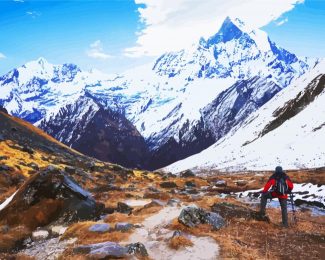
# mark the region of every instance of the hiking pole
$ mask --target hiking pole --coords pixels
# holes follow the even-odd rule
[[[293,193],[290,193],[290,198],[292,207],[292,211],[293,221],[295,225],[297,223],[296,212],[295,210],[293,196],[294,198]]]

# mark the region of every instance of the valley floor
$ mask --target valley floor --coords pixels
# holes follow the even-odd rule
[[[292,223],[291,204],[288,202],[290,227],[286,229],[281,227],[281,213],[277,202],[272,202],[267,209],[267,213],[270,219],[270,223],[258,219],[253,215],[258,208],[259,199],[252,193],[250,198],[245,191],[258,189],[262,187],[271,173],[240,173],[227,174],[215,173],[211,176],[201,177],[192,176],[177,177],[167,174],[138,171],[128,171],[127,176],[124,180],[116,178],[113,186],[109,186],[104,182],[98,181],[91,191],[97,201],[104,203],[106,211],[113,209],[109,214],[103,214],[100,220],[83,221],[66,226],[67,230],[55,238],[47,237],[40,241],[34,241],[23,247],[19,247],[16,253],[4,253],[0,255],[0,259],[109,259],[103,250],[96,253],[77,249],[82,245],[93,245],[97,243],[115,242],[123,246],[139,242],[144,245],[149,255],[145,256],[133,255],[125,258],[136,259],[324,259],[325,255],[325,169],[289,172],[291,179],[296,183],[311,183],[324,190],[323,196],[316,199],[324,204],[320,207],[315,207],[312,203],[308,205],[303,202],[296,209],[297,224]],[[231,211],[218,212],[225,219],[226,225],[215,231],[209,224],[199,224],[194,227],[188,227],[181,223],[178,218],[182,210],[190,205],[195,205],[207,211],[213,211],[215,205],[225,205],[231,207]],[[107,224],[111,227],[121,224],[129,223],[133,225],[120,232],[115,227],[105,231],[90,231],[92,226]],[[132,211],[118,209],[121,202],[129,206]],[[50,230],[50,226],[44,226],[40,230]],[[0,235],[4,239],[8,239],[8,235]],[[97,172],[93,175],[104,174]]]

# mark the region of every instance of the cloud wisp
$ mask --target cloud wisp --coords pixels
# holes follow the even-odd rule
[[[87,56],[91,58],[105,60],[113,57],[113,56],[109,54],[104,52],[103,45],[101,41],[100,40],[96,40],[96,41],[90,44],[90,48],[86,51]]]
[[[277,26],[280,26],[287,22],[288,22],[288,18],[284,18],[286,19],[283,19],[277,22],[276,23]]]
[[[0,51],[0,61],[2,59],[6,59],[6,56],[2,53]]]
[[[178,50],[190,45],[201,37],[208,37],[216,33],[226,16],[237,17],[242,20],[253,29],[260,28],[266,25],[272,21],[275,21],[285,13],[293,9],[298,4],[303,3],[303,0],[237,0],[209,0],[205,1],[195,0],[134,0],[136,4],[142,5],[138,9],[141,21],[144,25],[143,29],[137,33],[138,38],[135,46],[125,49],[125,55],[133,57],[148,56],[156,56],[168,51]]]
[[[34,19],[42,15],[41,14],[41,13],[34,11],[27,11],[26,14]]]

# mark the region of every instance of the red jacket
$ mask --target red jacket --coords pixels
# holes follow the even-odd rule
[[[271,187],[275,186],[276,182],[275,178],[273,178],[271,177],[264,187],[263,191],[262,191],[263,193],[268,192]],[[288,196],[287,194],[283,195],[279,194],[274,191],[272,192],[271,193],[272,197],[286,199],[288,198]],[[293,184],[288,176],[286,179],[287,186],[288,184],[288,189],[291,191],[293,188]]]

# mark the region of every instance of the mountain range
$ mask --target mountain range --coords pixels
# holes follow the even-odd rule
[[[188,167],[200,167],[207,164],[217,167],[228,168],[233,166],[241,154],[235,149],[230,149],[229,153],[236,155],[229,159],[228,150],[224,150],[222,144],[226,139],[229,147],[239,144],[235,137],[245,135],[245,142],[254,140],[246,137],[248,133],[254,132],[255,127],[270,123],[257,134],[264,139],[278,126],[276,119],[280,116],[265,116],[263,121],[253,121],[253,116],[264,114],[260,111],[274,112],[274,107],[268,108],[268,104],[283,93],[290,93],[291,89],[301,88],[301,93],[324,81],[315,74],[316,69],[323,68],[317,59],[302,58],[276,45],[263,31],[251,29],[238,19],[232,19],[228,17],[216,34],[207,39],[202,38],[189,48],[161,55],[155,62],[138,67],[121,74],[108,75],[96,70],[83,71],[75,64],[54,65],[42,58],[27,63],[21,67],[15,69],[0,77],[0,105],[6,108],[9,113],[28,121],[39,127],[58,140],[83,153],[103,160],[121,164],[125,166],[149,169],[158,169],[200,152],[209,147],[209,160],[201,160],[207,154],[203,151],[198,162],[194,156],[166,169],[176,171],[187,168],[183,163],[192,160]],[[295,93],[298,97],[290,99],[283,98],[281,105],[284,111],[290,111],[286,102],[290,100],[299,107],[299,94]],[[248,131],[241,130],[244,125]],[[249,157],[251,161],[257,158]],[[213,147],[218,147],[216,152]]]

